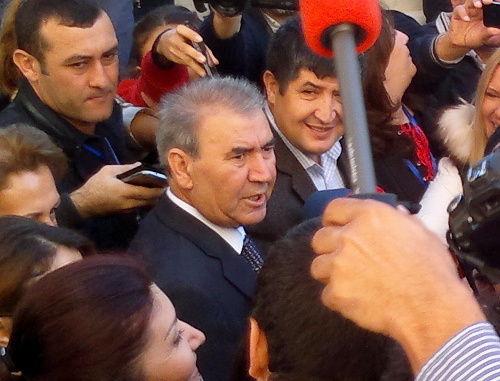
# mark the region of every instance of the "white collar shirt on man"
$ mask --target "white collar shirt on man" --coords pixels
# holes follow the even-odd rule
[[[342,151],[342,147],[339,140],[335,142],[331,149],[324,153],[320,156],[321,166],[290,143],[278,128],[268,105],[265,105],[264,110],[267,117],[271,125],[281,138],[306,171],[318,190],[345,188],[345,185],[337,165],[338,159]]]
[[[244,239],[246,233],[243,227],[241,226],[237,228],[228,228],[219,226],[210,221],[206,218],[195,208],[182,200],[173,194],[170,188],[167,188],[166,194],[172,202],[189,214],[204,224],[211,229],[227,242],[238,254],[242,251]]]

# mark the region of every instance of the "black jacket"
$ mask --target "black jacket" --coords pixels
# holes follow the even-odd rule
[[[80,131],[43,103],[38,97],[28,82],[24,80],[21,84],[17,95],[13,102],[4,110],[0,114],[0,126],[6,126],[16,123],[23,123],[34,127],[47,133],[51,138],[65,153],[69,162],[69,169],[66,175],[57,185],[59,191],[62,195],[62,202],[56,213],[57,218],[60,225],[72,228],[79,228],[94,241],[97,247],[104,250],[125,249],[137,229],[136,213],[122,213],[82,220],[67,194],[77,189],[82,185],[105,164],[114,164],[113,152],[121,164],[133,162],[135,158],[127,146],[127,134],[123,124],[120,105],[115,104],[110,119],[97,124],[94,135],[88,135]],[[97,156],[93,151],[102,154],[102,157]]]
[[[237,358],[238,347],[245,333],[257,274],[245,260],[222,238],[210,228],[174,204],[167,196],[163,196],[145,219],[141,222],[141,226],[129,249],[130,255],[142,257],[147,264],[158,287],[163,290],[175,306],[178,318],[187,322],[205,333],[207,340],[197,351],[200,372],[206,381],[232,381],[233,366]]]

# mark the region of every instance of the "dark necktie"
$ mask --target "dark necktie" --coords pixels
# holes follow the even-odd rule
[[[241,255],[251,266],[254,271],[258,272],[261,268],[263,263],[263,259],[260,255],[258,250],[248,235],[246,235],[244,239],[242,251],[241,250]]]

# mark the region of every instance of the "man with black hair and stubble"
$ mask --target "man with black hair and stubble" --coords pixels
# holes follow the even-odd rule
[[[267,98],[265,112],[272,127],[276,142],[275,148],[277,171],[277,178],[274,190],[268,204],[268,211],[264,220],[259,224],[249,227],[249,233],[262,250],[266,250],[274,241],[281,237],[292,227],[302,221],[302,208],[307,198],[313,193],[319,190],[342,188],[348,187],[347,165],[341,155],[342,149],[340,140],[344,132],[342,117],[342,106],[339,91],[339,84],[332,59],[319,56],[310,50],[306,45],[298,18],[292,18],[280,27],[271,41],[267,59],[267,68],[263,77]]]
[[[116,175],[135,167],[138,163],[124,165],[120,163],[134,163],[134,154],[128,149],[120,108],[114,100],[118,77],[118,42],[110,19],[100,7],[90,0],[25,0],[19,7],[14,20],[18,46],[13,55],[14,62],[24,77],[14,100],[0,115],[0,126],[21,122],[44,131],[66,155],[69,161],[69,169],[65,177],[57,184],[61,195],[61,205],[57,211],[66,226],[82,227],[100,249],[118,249],[126,247],[137,227],[137,213],[131,210],[154,203],[163,190],[129,185],[117,179]]]

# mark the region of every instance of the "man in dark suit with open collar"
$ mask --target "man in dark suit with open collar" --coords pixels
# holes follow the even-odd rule
[[[332,59],[319,56],[313,52],[306,46],[298,17],[289,20],[279,28],[271,41],[267,59],[267,69],[263,77],[268,101],[265,110],[276,138],[275,149],[277,169],[277,177],[275,187],[268,203],[268,210],[265,218],[261,223],[248,227],[249,234],[263,252],[276,240],[282,237],[289,229],[302,221],[302,208],[307,198],[317,190],[344,188],[348,185],[340,155],[342,151],[340,139],[344,131],[342,121],[342,107],[339,94],[339,86]]]
[[[266,215],[266,205],[276,177],[274,150],[274,138],[262,108],[264,101],[256,87],[245,81],[229,78],[200,79],[163,100],[159,131],[157,137],[158,151],[169,175],[169,189],[143,222],[129,250],[132,255],[142,255],[150,267],[156,283],[171,299],[176,308],[179,318],[204,331],[208,341],[198,350],[198,366],[205,380],[223,381],[232,379],[232,370],[239,344],[244,335],[257,273],[262,263],[262,258],[254,247],[249,246],[243,226],[259,223]]]

